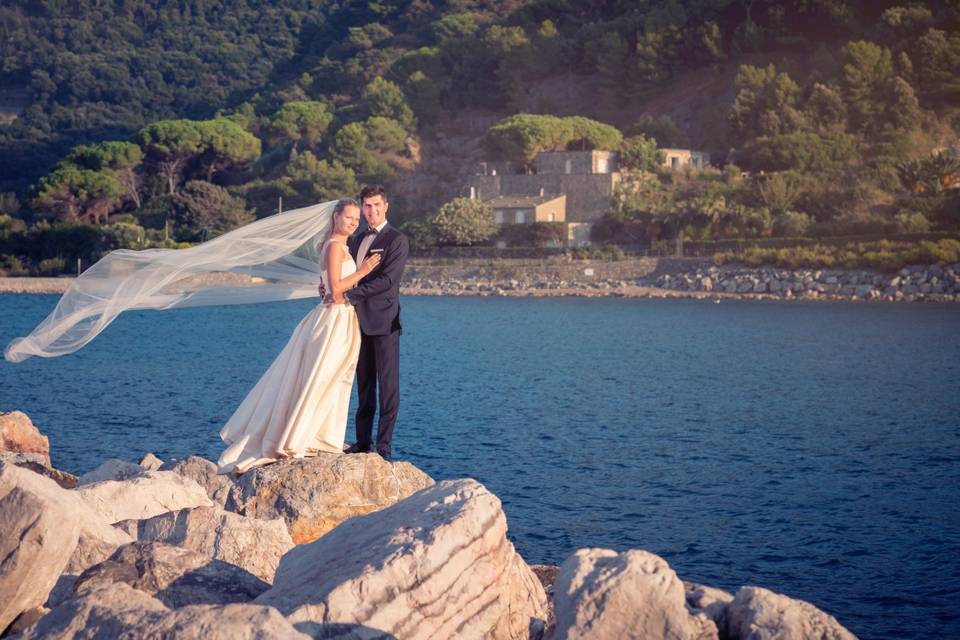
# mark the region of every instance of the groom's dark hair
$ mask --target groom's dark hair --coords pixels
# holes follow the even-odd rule
[[[383,198],[384,202],[388,200],[384,187],[380,185],[365,186],[360,193],[360,202],[363,203],[365,199],[379,195]]]

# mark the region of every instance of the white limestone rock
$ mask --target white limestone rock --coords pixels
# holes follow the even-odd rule
[[[149,471],[155,471],[160,470],[164,462],[152,453],[148,453],[143,456],[138,464],[139,468]]]
[[[208,605],[184,606],[156,620],[140,625],[130,630],[131,637],[149,639],[196,638],[206,640],[310,640],[310,636],[301,633],[277,611],[270,607],[247,604],[230,604],[222,606]],[[340,637],[335,634],[325,635],[321,637]]]
[[[77,494],[91,508],[99,513],[110,523],[115,523],[125,520],[141,520],[172,511],[188,508],[213,506],[202,486],[173,472],[165,471],[143,471],[143,474],[126,480],[108,480],[82,486],[76,489]]]
[[[348,518],[373,512],[393,504],[434,483],[429,476],[408,462],[388,462],[375,453],[339,455],[326,454],[304,459],[289,459],[254,469],[242,475],[232,486],[226,508],[246,516],[266,519],[283,518],[295,543],[304,544],[317,539]]]
[[[228,475],[217,475],[217,464],[198,456],[190,456],[182,460],[174,460],[166,462],[162,465],[161,470],[175,472],[198,483],[205,488],[208,496],[215,505],[222,507],[226,504],[233,483]]]
[[[38,461],[48,467],[51,466],[49,451],[49,441],[32,422],[27,415],[19,411],[0,412],[0,452],[9,453],[35,454]]]
[[[58,606],[19,636],[19,640],[37,640],[55,638],[59,640],[76,640],[92,638],[121,638],[123,634],[141,624],[147,624],[162,617],[168,610],[159,600],[126,584],[115,583],[89,591],[67,600]]]
[[[155,597],[167,606],[174,608],[194,604],[223,604],[249,601],[269,589],[268,584],[236,566],[209,558],[192,550],[161,543],[139,541],[120,548],[107,560],[84,571],[74,585],[74,594],[80,594],[91,589],[121,582]]]
[[[441,482],[381,511],[346,521],[314,543],[296,547],[283,557],[272,588],[253,602],[275,606],[302,631],[314,634],[325,624],[348,625],[341,638],[373,637],[375,631],[406,640],[437,638],[474,638],[505,639],[538,637],[542,632],[548,606],[542,585],[506,538],[507,523],[498,498],[473,479]]]
[[[76,491],[64,489],[52,480],[32,471],[18,466],[0,463],[0,499],[15,487],[20,487],[36,496],[53,510],[64,523],[77,523],[79,527],[77,543],[64,570],[67,573],[77,573],[107,557],[120,546],[131,542],[132,538],[111,526],[103,517],[80,500]]]
[[[55,506],[26,487],[12,486],[0,500],[0,520],[3,524],[0,530],[0,632],[26,611],[43,604],[69,560],[78,540],[79,523],[63,521]]]
[[[191,549],[211,559],[218,559],[242,568],[271,584],[282,555],[295,546],[282,519],[264,520],[246,517],[214,507],[201,507],[164,514],[139,522],[137,539],[163,542]]]
[[[683,584],[663,558],[642,550],[631,550],[621,553],[604,549],[580,549],[563,563],[554,586],[554,599],[556,622],[555,639],[603,640],[610,638],[644,640],[698,640],[719,637],[716,625],[701,613],[695,615],[687,609]]]
[[[855,636],[842,626],[836,619],[809,603],[757,587],[742,587],[726,608],[724,616],[727,635],[740,640],[856,640]]]
[[[118,459],[109,459],[94,469],[80,476],[77,483],[78,487],[109,480],[127,480],[131,478],[137,477],[143,474],[144,469],[138,465]]]

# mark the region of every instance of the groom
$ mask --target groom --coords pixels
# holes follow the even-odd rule
[[[389,203],[383,186],[367,186],[360,193],[362,213],[369,227],[350,241],[350,252],[358,266],[365,258],[375,253],[381,253],[381,262],[373,272],[361,280],[357,286],[344,293],[345,302],[356,307],[361,331],[361,344],[356,372],[359,401],[355,422],[357,442],[346,449],[348,453],[369,452],[373,444],[372,439],[373,422],[378,403],[378,385],[379,389],[379,417],[375,451],[387,461],[391,461],[392,436],[399,406],[399,340],[402,330],[400,319],[399,286],[409,251],[409,243],[406,236],[387,222]]]

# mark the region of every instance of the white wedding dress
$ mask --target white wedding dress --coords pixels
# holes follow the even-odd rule
[[[218,460],[219,473],[242,473],[252,468],[284,458],[306,457],[323,452],[340,453],[343,448],[350,398],[360,346],[360,331],[356,312],[352,306],[341,304],[325,305],[321,302],[299,323],[287,344],[221,430],[220,436],[228,446]],[[349,256],[341,265],[341,277],[347,277],[356,271],[356,265]],[[327,291],[331,290],[327,269],[322,269],[321,277]],[[326,264],[326,253],[332,240],[328,240],[320,253],[321,265]]]

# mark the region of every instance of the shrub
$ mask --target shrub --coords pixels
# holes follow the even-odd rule
[[[931,224],[924,215],[918,212],[908,211],[902,211],[894,216],[894,220],[898,230],[907,233],[924,233],[929,232]]]
[[[812,218],[806,214],[794,211],[787,211],[774,217],[773,224],[775,236],[796,237],[805,236],[812,223]]]
[[[62,258],[56,257],[58,258],[49,258],[41,261],[38,266],[38,274],[42,276],[56,276],[66,272],[66,261]]]
[[[497,226],[491,208],[482,202],[465,198],[456,198],[442,206],[431,222],[436,231],[439,241],[443,244],[463,246],[476,244],[490,239],[497,232]]]
[[[0,255],[0,275],[4,276],[13,276],[26,275],[27,272],[19,258],[11,255]]]

